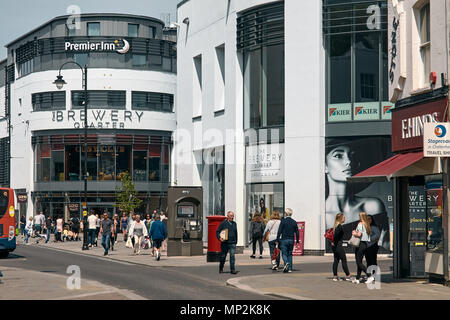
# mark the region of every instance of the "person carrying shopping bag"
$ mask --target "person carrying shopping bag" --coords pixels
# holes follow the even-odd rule
[[[371,228],[368,216],[365,212],[360,212],[360,221],[356,229],[351,232],[354,237],[360,238],[360,242],[358,246],[355,251],[355,255],[357,267],[357,275],[355,280],[353,280],[353,283],[359,284],[360,282],[361,273],[363,272],[368,276],[366,283],[372,283],[375,279],[367,273],[367,268],[363,262],[363,258],[366,252],[368,244],[370,241]]]
[[[351,281],[350,274],[347,263],[346,254],[344,249],[342,245],[343,243],[344,231],[342,226],[345,222],[345,217],[342,213],[338,213],[335,218],[335,222],[333,230],[334,232],[333,241],[331,241],[332,249],[334,257],[333,268],[332,266],[333,274],[333,281],[338,281],[339,279],[337,273],[338,266],[340,260],[342,263],[342,267],[346,275],[345,281]]]
[[[283,273],[291,273],[293,268],[292,265],[292,254],[294,246],[294,235],[298,246],[299,242],[299,235],[298,226],[295,220],[294,221],[291,217],[293,213],[292,209],[288,208],[285,211],[285,218],[281,222],[277,233],[277,237],[276,241],[279,245],[284,263]]]
[[[273,256],[274,250],[276,247],[276,240],[278,231],[281,221],[281,217],[278,211],[275,210],[271,216],[270,219],[267,224],[264,231],[264,241],[268,241],[270,253],[271,258]],[[277,259],[272,260],[272,270],[276,270],[279,268],[280,260],[280,255],[278,254],[276,258]]]
[[[140,254],[141,246],[142,242],[145,237],[148,237],[148,234],[147,229],[144,222],[140,220],[140,215],[136,213],[134,222],[130,227],[129,233],[129,237],[134,240],[134,253],[136,254]]]

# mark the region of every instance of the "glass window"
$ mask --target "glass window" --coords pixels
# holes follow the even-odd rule
[[[246,54],[244,80],[244,95],[245,117],[245,129],[262,127],[261,120],[261,106],[262,102],[261,95],[261,81],[260,76],[262,72],[261,63],[261,50],[256,50]]]
[[[46,182],[50,181],[50,167],[51,153],[50,151],[51,149],[49,144],[41,144],[41,150],[40,148],[41,153],[40,157],[41,165],[41,177],[40,181]]]
[[[134,146],[133,149],[133,180],[136,181],[146,181],[147,173],[147,147],[146,145],[144,146]]]
[[[145,67],[147,63],[147,55],[143,54],[133,54],[132,57],[132,66],[135,67]]]
[[[41,149],[40,144],[36,144],[35,149],[35,181],[41,181]]]
[[[160,175],[161,167],[161,145],[156,145],[152,144],[149,148],[149,181],[161,181],[161,173]]]
[[[88,109],[125,109],[126,99],[126,91],[100,90],[93,90],[88,92]],[[72,91],[72,109],[83,109],[84,107],[83,100],[84,102],[84,91]]]
[[[344,34],[342,35],[334,35],[330,37],[329,44],[329,74],[328,78],[329,94],[329,102],[330,104],[351,102],[351,34]]]
[[[428,84],[429,75],[431,70],[430,65],[431,65],[430,58],[430,4],[425,4],[420,11],[420,28],[419,32],[420,38],[420,52],[422,64],[421,86],[427,86]]]
[[[275,126],[284,124],[284,76],[284,45],[278,45],[276,46],[271,46],[263,48],[263,68],[265,72],[263,72],[263,97],[265,94],[265,108],[263,102],[263,126]]]
[[[87,148],[87,179],[90,180],[97,180],[97,146],[88,145]],[[83,146],[81,154],[81,158],[82,176],[84,177],[85,170],[84,169],[84,163],[85,157],[84,146]]]
[[[66,180],[69,181],[76,181],[80,180],[80,146],[71,145],[67,145],[65,148],[65,152],[67,161]]]
[[[52,181],[64,181],[65,179],[64,168],[64,145],[55,145],[55,143],[52,147],[51,159]]]
[[[116,146],[116,155],[115,153],[116,160],[116,164],[117,180],[121,180],[121,175],[126,172],[130,173],[131,171],[131,146],[127,146],[119,145],[120,146]]]
[[[74,61],[83,67],[83,66],[88,65],[88,53],[75,53],[74,56]]]
[[[156,28],[154,27],[149,27],[149,37],[152,38],[156,38]]]
[[[378,84],[379,78],[379,51],[380,35],[376,32],[370,33],[359,33],[355,35],[355,61],[356,73],[355,78],[356,92],[356,102],[362,102],[379,101],[379,88]]]
[[[128,36],[131,37],[138,37],[138,33],[139,25],[137,24],[128,24]]]
[[[67,35],[70,36],[76,36],[76,31],[77,31],[76,27],[76,23],[72,23],[74,24],[66,24],[67,30]]]
[[[88,31],[87,35],[90,36],[100,36],[100,22],[90,22],[92,23],[87,23],[87,31]]]
[[[66,98],[66,91],[57,91],[55,92],[46,92],[36,93],[32,94],[32,103],[33,111],[40,111],[61,110],[65,110]]]
[[[115,146],[99,146],[99,167],[98,180],[115,180]]]

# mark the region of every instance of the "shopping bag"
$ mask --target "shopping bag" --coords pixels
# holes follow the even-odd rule
[[[142,249],[146,250],[149,249],[149,243],[148,239],[144,239],[141,244]]]
[[[132,241],[131,242],[131,237],[128,237],[126,244],[126,247],[129,248],[133,248]]]
[[[271,259],[272,261],[276,260],[280,253],[280,249],[276,246],[274,249]]]
[[[359,247],[360,243],[360,241],[361,239],[352,235],[352,236],[348,242],[348,244],[349,244],[354,247],[357,248]]]

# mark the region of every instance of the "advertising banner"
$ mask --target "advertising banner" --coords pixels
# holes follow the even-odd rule
[[[352,104],[350,103],[343,103],[341,104],[336,104],[328,105],[328,120],[329,122],[340,121],[352,121]]]
[[[284,182],[284,144],[262,144],[260,145],[255,145],[246,147],[246,183],[280,182]]]
[[[354,107],[354,120],[357,121],[375,120],[379,120],[380,118],[380,106],[379,102],[355,102]]]
[[[450,156],[450,123],[424,123],[424,134],[423,138],[424,150],[424,157],[446,157]]]
[[[295,256],[301,256],[303,255],[304,247],[304,242],[305,226],[305,222],[297,222],[298,229],[299,233],[299,242],[298,246],[296,243],[297,243],[295,235],[294,236],[294,247],[292,255]]]
[[[325,189],[325,203],[326,207],[325,222],[326,230],[333,228],[337,212],[345,215],[344,232],[344,247],[351,236],[351,232],[356,229],[359,219],[359,214],[363,211],[370,215],[381,230],[381,244],[379,252],[389,252],[390,246],[390,238],[389,225],[392,221],[393,211],[392,182],[358,183],[348,183],[346,179],[392,156],[389,136],[373,137],[355,138],[351,137],[331,138],[326,138],[325,167]],[[331,252],[331,244],[324,238],[327,252]]]
[[[395,104],[388,102],[382,102],[381,119],[384,120],[391,120],[392,118],[392,112],[391,112],[395,105]]]

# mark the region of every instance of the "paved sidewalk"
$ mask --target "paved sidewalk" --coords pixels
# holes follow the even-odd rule
[[[119,289],[102,284],[96,281],[86,280],[81,279],[80,289],[69,289],[67,286],[67,281],[71,274],[65,276],[49,273],[33,271],[23,269],[0,266],[3,276],[0,280],[0,300],[82,300],[86,299],[93,300],[144,300],[146,299],[128,290]],[[68,283],[73,284],[73,282]]]

